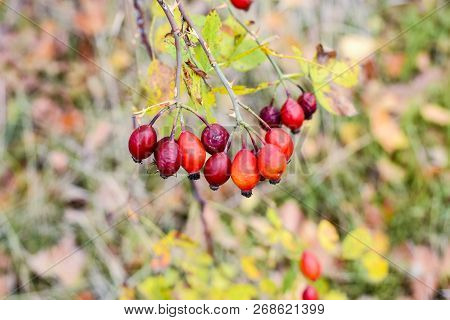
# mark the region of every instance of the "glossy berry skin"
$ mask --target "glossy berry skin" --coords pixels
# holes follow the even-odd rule
[[[231,169],[232,165],[231,161],[228,156],[225,152],[221,152],[213,155],[207,160],[204,169],[204,174],[206,179],[210,185],[210,188],[215,191],[222,185],[227,182],[231,175]]]
[[[178,143],[172,138],[166,137],[158,142],[155,153],[155,158],[156,164],[160,173],[161,177],[165,179],[175,174],[179,169],[181,165],[181,156]]]
[[[312,252],[308,251],[304,251],[301,258],[300,263],[300,269],[303,274],[308,278],[313,281],[316,281],[320,276],[321,272],[321,268],[320,263],[317,258]]]
[[[284,154],[277,146],[270,144],[265,144],[260,150],[257,157],[258,161],[258,166],[260,174],[265,178],[269,180],[271,184],[275,184],[279,183],[282,175],[286,169],[286,158]]]
[[[280,127],[281,127],[281,117],[280,112],[277,107],[271,106],[266,106],[261,110],[259,115],[261,119],[265,121],[271,128]],[[260,124],[263,129],[268,129],[261,122]]]
[[[257,159],[253,152],[247,149],[242,149],[236,154],[234,159],[232,163],[231,172],[231,176],[233,181],[238,188],[241,189],[241,194],[246,197],[251,197],[252,193],[252,189],[257,185],[260,180],[260,176],[258,168]]]
[[[229,137],[228,131],[222,126],[218,124],[211,124],[204,129],[202,133],[201,140],[207,152],[211,154],[222,152],[225,150]]]
[[[300,105],[293,98],[289,97],[284,104],[281,109],[281,115],[282,123],[291,129],[292,133],[298,133],[303,123],[305,117],[302,109]]]
[[[298,102],[302,109],[304,113],[305,117],[306,120],[310,120],[317,109],[317,104],[316,99],[313,93],[309,92],[307,92],[303,94],[298,98]]]
[[[254,0],[231,0],[231,2],[235,8],[243,10],[248,11],[253,1]]]
[[[280,128],[274,128],[267,132],[265,136],[265,140],[268,144],[272,144],[276,146],[283,152],[286,157],[287,162],[289,160],[293,153],[294,148],[294,144],[292,139],[290,135],[282,129]]]
[[[180,135],[178,141],[179,148],[181,156],[181,166],[187,171],[189,175],[189,179],[194,180],[200,179],[200,175],[199,173],[203,167],[206,159],[206,152],[200,140],[192,133],[188,131],[183,131]]]
[[[318,300],[319,298],[319,296],[317,290],[312,286],[308,285],[303,292],[302,296],[303,300]]]
[[[128,146],[133,159],[136,162],[141,162],[152,154],[156,146],[157,140],[157,135],[155,129],[150,125],[142,125],[134,130],[130,136]]]

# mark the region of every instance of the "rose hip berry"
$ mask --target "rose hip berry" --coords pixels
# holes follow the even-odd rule
[[[304,251],[301,258],[300,263],[300,269],[303,274],[308,278],[313,281],[317,280],[320,276],[321,272],[321,268],[320,263],[316,257],[312,252],[308,251]]]
[[[253,152],[247,149],[242,149],[236,154],[234,159],[232,163],[231,172],[231,176],[233,181],[241,190],[241,194],[247,198],[251,197],[252,193],[252,189],[257,185],[260,180],[260,176],[258,168],[257,159]]]
[[[310,92],[307,92],[303,94],[298,98],[298,102],[302,109],[304,113],[305,117],[306,120],[310,120],[315,112],[316,112],[317,106],[316,98],[315,98],[314,94]]]
[[[274,128],[267,132],[265,136],[265,140],[268,144],[272,144],[276,146],[283,152],[286,157],[287,162],[289,160],[293,153],[294,148],[294,144],[290,135],[280,128]]]
[[[204,174],[206,179],[210,185],[210,188],[215,191],[229,179],[231,174],[231,168],[232,166],[231,161],[228,156],[225,152],[221,152],[213,155],[207,160],[204,169]]]
[[[300,105],[295,100],[289,97],[284,104],[281,109],[281,118],[283,124],[290,128],[293,133],[298,133],[301,126],[302,126],[305,116],[303,111]]]
[[[174,139],[169,137],[165,137],[158,142],[155,153],[155,160],[159,171],[162,178],[165,179],[175,174],[179,169],[181,165],[181,156],[178,144]]]
[[[284,154],[277,146],[271,144],[267,144],[261,148],[258,154],[258,166],[260,174],[265,178],[269,180],[271,184],[276,184],[280,182],[281,177],[284,172],[286,168],[286,158]]]
[[[155,129],[150,125],[142,125],[134,130],[130,136],[128,146],[133,159],[136,162],[141,162],[152,154],[156,146],[157,139],[157,135]]]
[[[178,141],[179,148],[181,156],[181,166],[187,171],[189,175],[189,179],[194,180],[200,179],[200,172],[205,162],[206,156],[206,152],[200,140],[192,133],[187,131],[183,131],[180,135]]]
[[[245,11],[249,10],[250,7],[253,1],[254,0],[231,0],[232,5],[238,9],[245,10]]]
[[[261,110],[259,115],[261,119],[265,121],[271,128],[280,127],[281,127],[281,118],[280,111],[275,107],[270,105],[265,107]],[[260,124],[263,129],[268,129],[261,122]]]
[[[224,151],[227,144],[229,138],[229,134],[227,130],[222,126],[218,124],[211,124],[204,129],[202,133],[201,140],[207,152],[211,154],[219,153]]]
[[[318,300],[319,298],[319,296],[317,290],[312,286],[308,285],[303,292],[302,296],[303,300]]]

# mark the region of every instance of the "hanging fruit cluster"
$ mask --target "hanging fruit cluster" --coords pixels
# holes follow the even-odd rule
[[[310,119],[316,108],[315,96],[309,93],[305,93],[298,98],[298,102],[289,97],[280,110],[271,105],[262,109],[258,118],[260,122],[261,127],[267,131],[263,139],[257,131],[246,126],[245,128],[252,142],[252,148],[248,147],[244,138],[242,144],[242,149],[235,154],[232,162],[230,158],[229,149],[232,138],[227,130],[219,123],[209,124],[203,117],[187,106],[175,104],[165,107],[153,119],[149,124],[140,126],[133,131],[129,139],[129,150],[134,161],[139,163],[148,158],[154,153],[154,160],[162,178],[167,178],[176,174],[181,167],[187,172],[190,180],[198,180],[203,169],[204,176],[212,190],[216,190],[231,178],[244,196],[248,197],[252,196],[252,191],[261,180],[267,179],[272,185],[280,182],[281,178],[294,151],[294,144],[292,138],[281,126],[286,125],[294,134],[298,132],[303,123],[304,119]],[[185,109],[195,114],[206,126],[203,131],[200,139],[191,132],[183,129],[179,137],[175,140],[175,123],[170,135],[158,140],[154,125],[157,119],[167,110],[171,110],[177,105],[180,109]],[[255,140],[254,135],[260,137],[261,143],[260,148]],[[206,152],[212,155],[206,161]]]

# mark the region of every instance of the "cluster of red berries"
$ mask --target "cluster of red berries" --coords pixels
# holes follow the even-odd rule
[[[316,281],[320,277],[321,273],[321,267],[320,263],[317,258],[312,252],[308,251],[304,251],[300,260],[299,264],[299,268],[303,275],[312,281]],[[302,300],[318,300],[319,296],[317,291],[312,285],[307,285],[302,294]]]
[[[183,130],[177,140],[173,134],[158,141],[156,132],[153,126],[154,121],[147,125],[143,125],[134,130],[129,139],[129,150],[134,160],[139,163],[148,158],[154,153],[155,162],[162,178],[167,178],[177,173],[181,166],[186,170],[191,180],[199,180],[201,169],[212,190],[216,190],[231,178],[241,191],[242,195],[248,197],[252,196],[252,189],[261,181],[267,179],[273,184],[278,184],[294,151],[294,143],[289,134],[280,127],[282,123],[294,131],[298,131],[304,119],[310,117],[315,110],[316,106],[314,96],[308,92],[299,97],[300,104],[289,97],[280,111],[272,106],[266,107],[261,110],[260,117],[264,122],[260,125],[267,130],[264,140],[264,144],[260,149],[255,145],[253,150],[248,149],[245,143],[232,162],[228,155],[228,149],[231,141],[229,132],[219,124],[208,124],[205,120],[206,126],[201,135],[201,140],[191,132]],[[207,151],[212,156],[206,161]]]
[[[231,2],[235,8],[243,10],[248,11],[253,1],[254,0],[231,0]]]
[[[304,121],[312,119],[313,114],[316,112],[317,106],[316,99],[313,93],[309,92],[305,92],[299,97],[297,101],[293,99],[289,96],[283,105],[281,111],[271,105],[262,109],[259,116],[271,127],[279,127],[283,124],[290,129],[294,133],[298,133]]]

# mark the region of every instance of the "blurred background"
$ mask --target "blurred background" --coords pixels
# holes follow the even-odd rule
[[[126,146],[133,127],[132,114],[147,104],[139,94],[146,86],[163,88],[173,76],[173,60],[170,55],[160,58],[168,64],[157,76],[148,77],[149,60],[139,38],[132,1],[1,0],[0,9],[0,298],[22,299],[298,299],[309,281],[298,271],[298,259],[305,248],[315,253],[321,262],[323,275],[314,285],[323,299],[448,299],[450,295],[450,248],[449,244],[450,190],[449,152],[450,140],[450,92],[449,88],[450,10],[447,1],[429,0],[406,1],[308,0],[255,1],[249,13],[236,13],[254,21],[253,29],[277,52],[292,54],[292,45],[301,48],[305,56],[313,59],[317,43],[336,51],[339,58],[361,62],[360,82],[351,93],[348,116],[335,116],[321,109],[297,139],[297,160],[279,186],[260,185],[249,200],[242,197],[230,180],[218,193],[210,191],[205,180],[198,183],[199,192],[206,202],[203,211],[184,175],[166,181],[131,160]],[[268,62],[245,74],[227,70],[230,79],[249,86],[277,79]],[[157,54],[165,20],[160,17],[151,18],[150,1],[142,1],[147,29]],[[222,123],[232,125],[227,96],[217,96],[217,105],[207,112]],[[257,111],[270,102],[272,90],[265,90],[241,98]],[[226,15],[220,1],[191,1],[187,5],[191,12],[200,15],[217,6],[220,14]],[[202,218],[208,223],[214,246],[214,258],[207,251]],[[277,58],[285,73],[298,73],[298,62]],[[279,107],[284,97],[279,91],[274,100]]]

